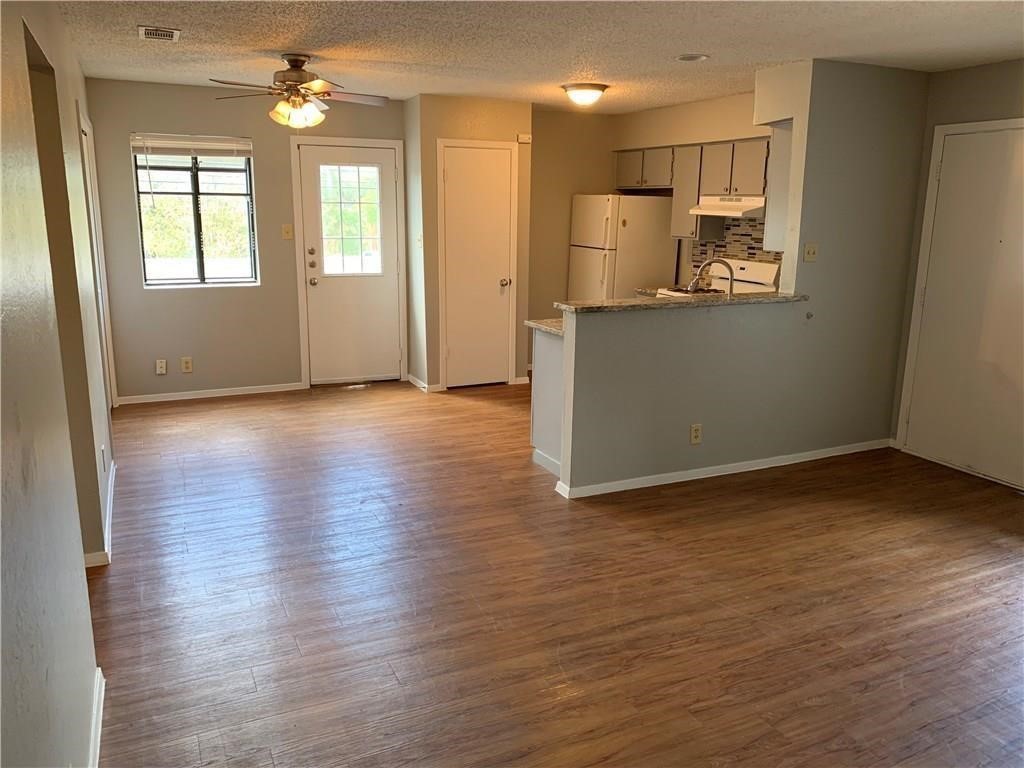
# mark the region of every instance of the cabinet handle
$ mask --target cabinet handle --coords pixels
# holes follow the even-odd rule
[[[738,187],[734,187],[732,190],[733,193],[737,193],[738,191]]]
[[[727,193],[729,192],[729,188],[728,186],[724,188],[723,191]]]
[[[641,184],[646,185],[647,183],[647,179],[642,179],[641,182]]]

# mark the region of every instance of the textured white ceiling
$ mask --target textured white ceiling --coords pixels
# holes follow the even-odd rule
[[[481,95],[525,100],[561,108],[567,104],[559,84],[592,79],[612,86],[595,111],[622,112],[750,91],[756,68],[800,59],[827,58],[934,71],[1024,57],[1024,2],[64,2],[60,5],[87,76],[163,83],[206,84],[209,77],[264,83],[280,65],[278,54],[285,51],[310,52],[316,57],[310,68],[350,89],[404,99],[420,93]],[[181,40],[177,44],[138,40],[136,24],[181,28]],[[675,56],[689,50],[711,53],[711,61],[698,64],[676,63]]]

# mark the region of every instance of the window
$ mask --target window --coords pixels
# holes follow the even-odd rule
[[[321,221],[323,248],[323,274],[328,275],[351,275],[382,274],[380,211],[380,167],[376,165],[320,165]]]
[[[198,137],[137,135],[132,138],[143,261],[144,282],[148,286],[253,283],[257,282],[257,267],[251,169],[251,144],[246,140]]]

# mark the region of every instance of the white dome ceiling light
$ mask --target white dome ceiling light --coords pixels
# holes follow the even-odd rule
[[[598,101],[609,86],[605,84],[595,83],[572,83],[561,86],[571,101],[578,106],[590,106]]]

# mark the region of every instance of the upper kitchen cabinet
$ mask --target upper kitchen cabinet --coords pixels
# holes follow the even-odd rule
[[[673,159],[673,147],[652,149],[623,151],[617,153],[616,187],[621,189],[630,188],[668,188],[672,186]]]
[[[765,193],[765,172],[768,153],[768,138],[727,143],[704,145],[700,186],[700,195],[740,195],[759,196]]]
[[[674,155],[671,233],[674,238],[696,238],[697,216],[690,213],[690,209],[697,205],[700,192],[701,164],[701,145],[676,147]]]
[[[765,194],[766,166],[768,155],[768,138],[735,142],[733,146],[732,179],[730,194],[736,195],[759,196]]]
[[[616,188],[622,188],[641,187],[643,176],[643,150],[617,152],[616,163]]]
[[[701,195],[722,195],[729,194],[731,187],[731,179],[733,156],[733,143],[717,144],[704,145],[702,149],[702,164],[699,189]]]

